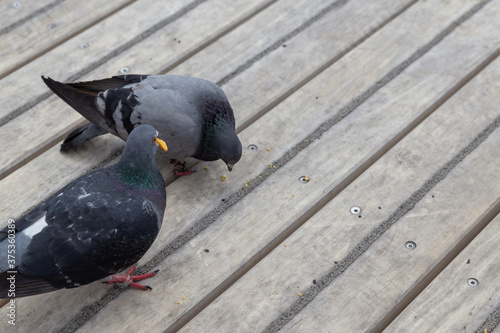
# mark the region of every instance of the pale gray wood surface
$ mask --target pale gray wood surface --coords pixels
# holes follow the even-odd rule
[[[63,41],[93,25],[98,21],[107,16],[112,14],[121,8],[132,2],[131,0],[105,1],[92,0],[86,1],[70,0],[61,3],[43,12],[25,23],[3,35],[0,39],[0,77],[4,76],[8,73],[46,52]],[[90,45],[80,44],[81,49]],[[26,6],[22,0],[22,6]]]
[[[383,329],[403,311],[389,329],[411,321],[412,304],[437,304],[443,280],[448,271],[436,271],[461,260],[458,248],[469,244],[478,254],[490,251],[475,236],[495,214],[500,195],[494,177],[496,131],[476,148],[406,214],[368,247],[351,256],[361,241],[392,214],[411,195],[498,116],[499,59],[491,62],[499,53],[500,3],[476,0],[450,1],[326,0],[303,1],[281,0],[176,0],[168,5],[147,0],[132,2],[123,9],[113,12],[118,3],[105,4],[111,14],[97,24],[87,24],[100,17],[85,17],[69,26],[71,37],[63,34],[45,44],[42,30],[30,53],[40,55],[0,80],[0,124],[0,211],[5,213],[0,225],[30,209],[73,179],[92,169],[118,161],[123,142],[109,135],[95,139],[74,154],[60,154],[59,145],[67,132],[86,121],[47,90],[38,76],[44,74],[63,81],[89,80],[117,75],[124,66],[132,73],[163,73],[199,76],[221,84],[235,111],[238,132],[244,148],[243,158],[230,174],[222,162],[187,162],[198,172],[177,180],[168,161],[157,159],[168,186],[168,197],[164,225],[157,240],[138,264],[162,269],[157,276],[147,281],[154,291],[125,290],[120,292],[97,281],[91,285],[18,300],[18,331],[57,331],[68,324],[79,332],[114,331],[256,332],[268,328],[273,332],[284,324],[283,331],[331,331]],[[476,295],[468,305],[449,299],[450,326],[460,323],[452,319],[489,296],[488,304],[475,312],[467,327],[473,330],[493,312],[498,281],[491,279],[487,293]],[[66,21],[91,8],[92,0],[86,4],[65,0],[16,29],[44,23],[54,13],[67,13]],[[299,312],[293,307],[311,296],[311,287],[335,270],[335,260],[350,265]],[[404,249],[404,241],[411,238],[419,244],[414,252]],[[362,207],[361,218],[348,211],[355,205]],[[447,201],[453,201],[444,214],[435,211]],[[273,321],[290,312],[290,323]],[[488,264],[479,266],[477,272],[488,272]],[[300,183],[300,176],[309,176],[309,183]],[[258,150],[248,150],[250,144],[258,145]],[[4,117],[14,112],[13,120]]]
[[[391,324],[384,332],[428,332],[432,331],[447,332],[472,332],[484,322],[489,314],[500,305],[500,286],[497,281],[500,274],[500,244],[497,239],[500,232],[500,219],[498,215],[432,282]],[[476,279],[479,284],[471,286],[469,279]]]

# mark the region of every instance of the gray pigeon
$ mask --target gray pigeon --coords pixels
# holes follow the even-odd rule
[[[145,254],[155,239],[160,229],[166,205],[165,183],[154,161],[158,144],[165,150],[167,145],[157,137],[157,132],[149,125],[138,126],[132,131],[126,143],[122,158],[117,164],[94,171],[71,182],[29,213],[0,231],[0,298],[16,298],[48,292],[63,288],[71,288],[90,283],[121,271],[135,263]],[[156,271],[135,277],[130,275],[136,266],[134,266],[125,274],[112,276],[107,283],[124,282],[141,289],[152,289],[134,282],[154,275]]]
[[[91,122],[70,133],[61,146],[61,152],[73,149],[87,140],[105,133],[110,133],[125,140],[131,131],[140,124],[149,124],[159,130],[169,147],[166,156],[170,158],[178,175],[185,175],[193,173],[186,170],[184,159],[190,157],[205,161],[224,160],[230,172],[241,157],[242,146],[235,132],[235,121],[233,111],[222,89],[212,82],[202,79],[188,76],[168,75],[122,75],[106,79],[66,84],[42,77],[47,86],[63,100]]]

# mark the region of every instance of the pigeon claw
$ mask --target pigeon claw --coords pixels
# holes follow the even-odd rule
[[[185,176],[193,174],[194,170],[187,170],[186,163],[183,161],[172,159],[170,159],[170,163],[174,165],[174,169],[177,176]]]
[[[155,271],[140,275],[131,275],[134,271],[136,269],[136,265],[134,265],[124,274],[117,274],[110,276],[108,281],[104,281],[103,283],[111,284],[118,283],[124,283],[141,290],[152,290],[152,288],[148,286],[142,285],[135,282],[137,281],[143,280],[153,276],[160,271],[155,269]]]

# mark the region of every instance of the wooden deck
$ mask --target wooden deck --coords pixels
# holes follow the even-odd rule
[[[58,147],[67,133],[86,121],[50,91],[39,77],[44,74],[65,82],[98,79],[122,73],[170,73],[202,77],[222,85],[235,111],[238,131],[245,154],[231,174],[221,161],[210,163],[189,161],[197,173],[177,179],[169,163],[158,161],[167,182],[167,210],[160,236],[139,263],[142,271],[159,268],[161,273],[147,282],[154,290],[146,292],[94,283],[87,286],[16,300],[16,326],[8,326],[7,307],[0,310],[2,332],[277,332],[500,332],[500,128],[500,0],[172,0],[168,1],[94,0],[0,0],[0,106],[0,204],[2,229],[10,218],[16,219],[70,181],[92,169],[116,162],[125,143],[110,135],[97,138],[75,153],[61,154]]]

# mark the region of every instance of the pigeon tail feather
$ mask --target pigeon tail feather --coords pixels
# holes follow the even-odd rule
[[[63,152],[67,152],[71,150],[76,150],[78,146],[92,139],[92,138],[108,133],[93,123],[88,123],[70,132],[62,144],[60,150]]]

